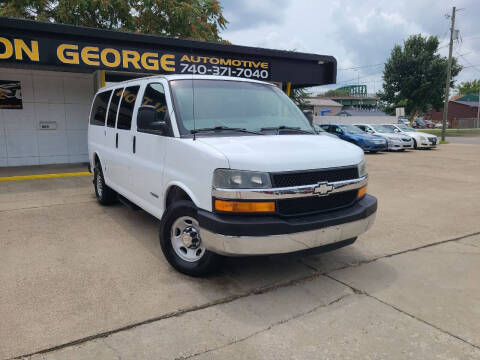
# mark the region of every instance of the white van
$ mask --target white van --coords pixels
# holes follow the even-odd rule
[[[179,271],[194,276],[203,275],[214,270],[222,257],[286,253],[316,248],[329,250],[350,244],[373,225],[378,201],[366,193],[367,177],[363,151],[355,145],[315,132],[306,117],[282,91],[272,84],[251,80],[215,76],[167,75],[131,80],[99,90],[94,99],[89,120],[88,141],[90,166],[93,170],[95,191],[98,201],[103,205],[126,199],[161,220],[159,237],[162,250],[170,264]]]

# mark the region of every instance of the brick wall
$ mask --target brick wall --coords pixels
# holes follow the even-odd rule
[[[454,102],[450,100],[448,107],[448,113],[447,117],[449,121],[453,121],[456,118],[477,118],[477,107],[472,107],[467,105]],[[439,111],[435,111],[433,110],[424,117],[426,119],[436,121],[441,121],[443,117],[443,108]]]

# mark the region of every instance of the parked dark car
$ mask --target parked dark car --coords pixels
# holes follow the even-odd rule
[[[381,136],[368,134],[368,133],[364,131],[353,125],[343,124],[323,124],[325,125],[320,125],[324,130],[330,133],[335,135],[344,140],[355,144],[360,147],[365,151],[372,152],[372,153],[380,151],[387,151],[387,140]]]
[[[432,121],[428,120],[423,120],[427,128],[433,129],[435,125]]]
[[[413,121],[412,126],[414,128],[423,128],[421,129],[427,128],[427,125],[423,119],[418,118]]]

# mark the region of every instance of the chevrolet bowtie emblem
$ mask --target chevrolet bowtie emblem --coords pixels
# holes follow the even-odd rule
[[[333,186],[327,183],[320,183],[319,185],[314,188],[313,193],[321,196],[326,195],[332,191],[333,190]]]

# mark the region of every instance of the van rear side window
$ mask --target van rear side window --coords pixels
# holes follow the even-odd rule
[[[112,98],[110,104],[108,114],[107,122],[107,126],[110,127],[114,128],[115,126],[116,119],[118,107],[123,90],[123,88],[119,88],[114,90]]]
[[[107,112],[108,101],[109,101],[112,91],[106,91],[108,92],[103,92],[96,95],[92,108],[90,119],[90,125],[104,126]]]
[[[130,87],[126,87],[123,93],[118,116],[117,129],[130,130],[134,107],[137,96],[140,86],[132,86]]]

